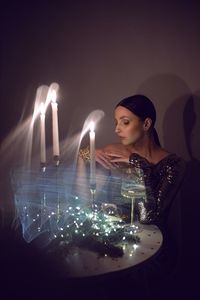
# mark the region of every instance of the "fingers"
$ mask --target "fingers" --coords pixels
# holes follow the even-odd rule
[[[129,159],[125,158],[114,158],[116,159],[111,159],[110,162],[115,164],[119,163],[123,163],[121,162],[125,163],[129,163]]]
[[[116,163],[111,163],[110,157],[108,155],[107,156],[103,150],[96,150],[96,161],[100,164],[105,168],[107,169],[111,169],[116,167],[115,164]]]
[[[129,163],[129,155],[128,157],[123,155],[124,154],[119,154],[113,153],[109,155],[110,159],[110,161],[112,164],[123,163],[121,162]]]
[[[106,153],[108,152],[104,153],[109,157],[122,157],[122,154],[120,153]]]
[[[114,166],[114,164],[109,161],[111,160],[108,160],[104,157],[98,157],[97,159],[96,157],[96,161],[101,164],[104,168],[109,169],[113,168]]]

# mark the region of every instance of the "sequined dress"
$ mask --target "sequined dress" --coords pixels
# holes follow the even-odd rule
[[[170,154],[156,164],[152,164],[142,157],[135,153],[131,158],[131,166],[143,169],[145,187],[146,185],[146,200],[140,200],[136,203],[138,215],[140,223],[151,224],[156,224],[161,229],[163,236],[163,244],[160,253],[156,257],[146,268],[146,273],[149,281],[154,283],[154,280],[162,280],[163,276],[170,273],[178,265],[179,250],[180,246],[177,241],[180,237],[182,229],[180,224],[177,218],[180,213],[180,206],[173,206],[175,202],[180,202],[179,191],[184,177],[186,164],[184,160],[175,154]],[[177,231],[178,236],[174,236]],[[174,224],[171,226],[170,221]],[[175,211],[172,210],[176,207]]]
[[[161,227],[165,225],[172,202],[177,193],[183,178],[185,169],[185,163],[183,159],[179,157],[175,154],[170,154],[166,157],[161,160],[156,164],[153,164],[149,162],[144,158],[137,154],[133,154],[131,157],[131,166],[134,167],[139,168],[143,170],[144,182],[146,189],[146,199],[136,202],[139,220],[142,223],[151,224],[155,224]]]

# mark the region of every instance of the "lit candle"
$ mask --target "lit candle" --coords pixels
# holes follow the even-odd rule
[[[95,135],[94,126],[94,122],[91,122],[90,125],[90,134],[89,132],[90,140],[90,188],[93,190],[97,189],[96,188],[96,169],[95,152]]]
[[[55,90],[53,90],[51,96],[52,114],[52,123],[53,141],[53,155],[55,160],[58,161],[59,159],[60,152],[59,149],[59,140],[58,123],[58,105],[56,101],[56,94]]]
[[[42,165],[45,165],[46,163],[46,147],[45,130],[45,112],[44,103],[41,103],[40,108],[40,160]]]

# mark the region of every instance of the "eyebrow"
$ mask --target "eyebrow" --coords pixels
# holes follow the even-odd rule
[[[122,116],[119,118],[120,120],[125,118],[130,119],[128,116]],[[116,121],[116,118],[115,119]]]

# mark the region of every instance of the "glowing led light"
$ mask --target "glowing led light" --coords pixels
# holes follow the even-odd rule
[[[91,213],[87,215],[89,219],[90,217],[90,219],[93,218],[93,214]]]
[[[134,250],[138,248],[139,246],[136,244],[133,245]]]

